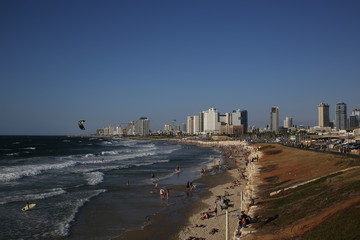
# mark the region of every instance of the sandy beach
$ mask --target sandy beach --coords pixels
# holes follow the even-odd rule
[[[287,147],[276,144],[249,145],[245,142],[235,141],[210,142],[192,141],[186,141],[197,146],[216,148],[223,152],[223,158],[220,162],[213,162],[214,166],[194,182],[202,187],[206,186],[201,193],[198,189],[193,190],[194,195],[198,194],[199,198],[185,206],[179,208],[176,213],[170,212],[160,215],[149,225],[141,230],[128,232],[119,239],[133,239],[142,240],[163,239],[178,240],[229,239],[233,240],[244,239],[289,239],[301,236],[307,236],[311,239],[359,239],[360,235],[358,228],[360,214],[359,175],[360,166],[356,158],[335,155],[330,153],[317,152]],[[240,229],[241,238],[236,237],[239,225],[239,217],[243,212],[253,218],[259,216],[257,223],[251,223]],[[228,218],[225,209],[221,210],[220,201],[216,203],[218,196],[229,198]],[[342,225],[343,231],[338,231],[338,218],[348,223]],[[187,191],[185,186],[176,186],[178,191]],[[209,212],[208,218],[202,220],[203,212]],[[226,231],[226,223],[228,223],[228,231]],[[217,171],[220,165],[221,171]],[[217,215],[214,211],[216,206]]]
[[[196,238],[201,239],[225,239],[226,229],[226,210],[221,210],[220,203],[217,204],[217,217],[214,213],[210,214],[210,218],[202,220],[200,218],[202,213],[210,210],[214,210],[217,197],[227,195],[226,198],[230,200],[229,204],[228,213],[229,239],[232,239],[239,222],[238,217],[243,209],[251,215],[252,211],[249,207],[252,198],[256,198],[256,190],[253,181],[257,172],[257,163],[256,159],[260,158],[262,154],[256,147],[249,146],[246,142],[234,141],[209,142],[199,141],[188,141],[180,140],[181,143],[195,144],[199,147],[205,147],[216,148],[223,152],[223,159],[219,162],[214,162],[212,169],[207,169],[205,174],[199,175],[199,178],[193,182],[199,186],[188,193],[198,196],[196,200],[185,206],[180,207],[176,210],[171,212],[160,213],[153,219],[151,223],[140,230],[129,231],[114,239],[117,240],[132,239],[141,240],[164,239],[179,240]],[[174,190],[187,192],[188,191],[184,185],[179,186],[172,186]],[[206,190],[200,188],[206,187]]]
[[[252,199],[256,198],[256,189],[254,182],[257,172],[257,160],[261,157],[262,153],[255,147],[251,147],[247,143],[238,141],[225,141],[216,143],[210,142],[198,142],[196,144],[214,147],[221,149],[225,154],[221,167],[229,169],[219,176],[211,176],[201,179],[200,181],[210,185],[209,194],[199,200],[201,203],[197,209],[191,209],[194,211],[188,213],[188,220],[186,226],[181,229],[176,239],[208,239],[212,240],[219,239],[226,239],[226,234],[228,234],[228,239],[232,239],[238,229],[239,217],[242,211],[251,216],[254,212],[251,206]],[[229,207],[227,211],[224,209],[222,210],[219,202],[215,203],[219,197],[225,196],[229,200]],[[211,212],[208,219],[202,219],[203,212]],[[228,180],[225,182],[218,182],[219,178]],[[217,214],[213,212],[217,207]],[[228,223],[228,231],[225,230]]]

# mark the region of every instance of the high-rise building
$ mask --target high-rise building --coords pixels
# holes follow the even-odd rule
[[[355,116],[357,120],[358,124],[357,126],[360,126],[360,109],[353,109],[352,112],[352,116]]]
[[[187,119],[187,133],[191,135],[194,134],[194,120],[193,116],[188,116]]]
[[[243,126],[243,129],[244,133],[247,133],[248,125],[248,119],[247,110],[243,110],[237,109],[239,110],[234,110],[231,115],[231,125],[236,126]]]
[[[336,106],[335,113],[336,129],[339,130],[345,130],[347,127],[347,108],[345,103],[337,103]]]
[[[210,108],[209,110],[205,111],[203,111],[204,121],[203,120],[204,126],[203,124],[203,129],[205,133],[209,133],[213,134],[216,133],[220,133],[220,125],[221,125],[219,121],[219,114],[216,108]]]
[[[150,121],[149,119],[145,117],[144,117],[139,118],[135,123],[135,135],[146,136],[150,134]]]
[[[170,134],[172,131],[172,126],[169,124],[165,124],[164,126],[164,130],[166,134]]]
[[[357,117],[353,115],[349,116],[349,126],[348,124],[349,128],[351,128],[358,127],[359,125]]]
[[[195,115],[194,117],[193,115],[193,134],[199,134],[200,130],[200,119],[199,115]]]
[[[199,113],[199,132],[204,132],[204,111],[203,111]]]
[[[328,127],[330,126],[329,109],[329,105],[324,103],[320,103],[318,106],[318,126],[321,127]]]
[[[274,105],[271,109],[271,116],[270,116],[271,118],[270,131],[276,132],[276,134],[279,130],[279,107],[275,106]]]
[[[293,125],[293,119],[290,117],[286,117],[284,121],[284,128],[291,128]]]

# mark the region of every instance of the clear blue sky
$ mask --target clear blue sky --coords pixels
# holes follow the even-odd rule
[[[347,102],[349,115],[353,108],[360,108],[360,1],[287,1],[217,1],[201,0],[147,1],[35,0],[1,0],[0,5],[0,134],[64,134],[93,133],[98,128],[128,122],[143,116],[150,118],[152,130],[162,129],[164,124],[170,124],[174,118],[179,123],[186,122],[186,117],[215,106],[222,114],[237,109],[248,109],[249,124],[264,128],[269,122],[271,105],[280,106],[280,125],[286,116],[293,117],[295,124],[317,125],[317,105],[322,102],[329,103],[332,120],[336,102]],[[83,133],[76,126],[79,119],[85,119],[87,130]]]

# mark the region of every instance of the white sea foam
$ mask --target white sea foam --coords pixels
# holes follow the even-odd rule
[[[102,182],[104,178],[104,174],[102,172],[98,172],[99,171],[95,172],[88,172],[83,174],[85,175],[87,179],[88,185],[96,185]]]
[[[36,150],[36,147],[27,147],[25,148],[22,149],[29,150]]]
[[[56,188],[52,189],[49,189],[49,190],[45,192],[31,193],[27,193],[26,191],[18,192],[16,194],[3,197],[0,197],[0,204],[4,204],[13,202],[26,201],[36,200],[48,198],[66,193],[66,191],[61,188]]]
[[[18,151],[17,153],[13,153],[5,154],[8,156],[18,156],[19,155]]]
[[[38,175],[46,171],[56,169],[60,169],[68,167],[74,166],[78,163],[74,161],[69,161],[65,162],[56,164],[48,164],[28,165],[16,166],[4,168],[0,170],[0,182],[12,181],[13,180],[19,179],[23,177],[33,176]]]
[[[92,198],[99,195],[100,194],[106,192],[106,190],[104,189],[98,189],[100,190],[95,190],[90,193],[90,195],[84,198],[81,198],[76,200],[75,203],[71,203],[73,210],[69,216],[63,221],[57,224],[57,230],[56,230],[51,234],[53,235],[68,236],[71,222],[74,221],[76,214],[82,206]],[[49,237],[48,235],[48,233],[43,236],[44,237]]]

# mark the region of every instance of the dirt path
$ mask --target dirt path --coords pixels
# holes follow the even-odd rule
[[[331,175],[344,172],[355,169],[360,168],[360,166],[355,166],[353,167],[352,167],[340,170],[323,176],[316,178],[300,183],[296,184],[286,188],[275,191],[270,193],[270,196],[273,196],[278,194],[284,191],[291,190],[289,189],[294,189],[300,186],[302,186],[309,183],[313,182],[320,179],[320,178],[327,177]]]

